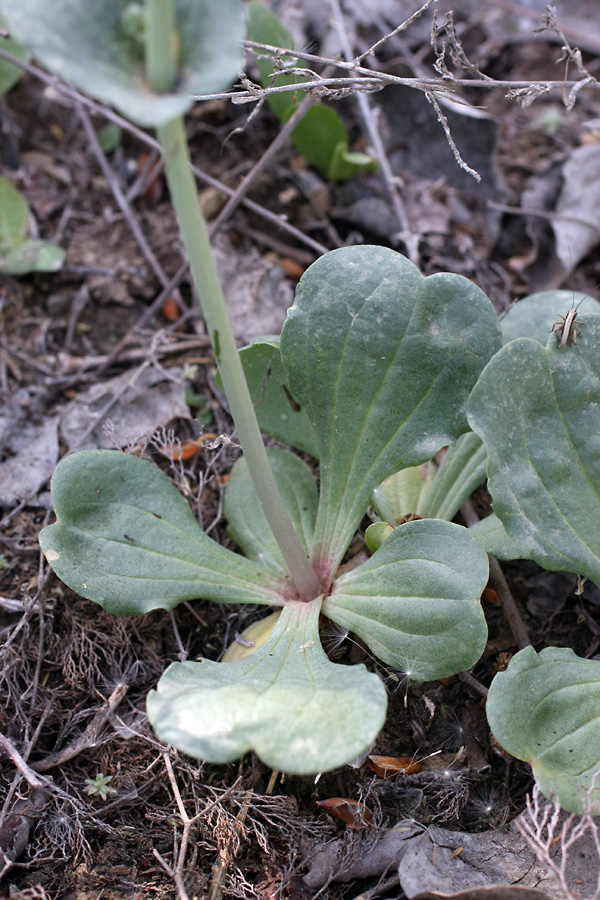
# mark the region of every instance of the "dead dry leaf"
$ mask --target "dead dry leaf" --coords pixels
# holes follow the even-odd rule
[[[185,399],[185,384],[179,369],[170,369],[165,373],[150,367],[138,373],[129,371],[115,378],[93,386],[80,394],[68,405],[61,418],[61,434],[69,449],[123,448],[165,426],[175,418],[190,418],[190,411]]]

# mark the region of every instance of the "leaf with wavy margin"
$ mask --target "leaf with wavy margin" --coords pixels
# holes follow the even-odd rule
[[[421,681],[447,677],[472,666],[481,657],[487,638],[487,626],[479,601],[488,579],[488,562],[486,554],[465,528],[438,519],[426,519],[399,525],[367,563],[338,579],[330,596],[323,602],[323,613],[340,625],[358,635],[382,662],[400,668],[411,680]]]
[[[536,653],[533,647],[527,647],[512,658],[506,671],[496,675],[489,690],[486,708],[489,725],[496,739],[512,756],[530,763],[541,790],[546,796],[557,795],[563,809],[580,814],[590,802],[593,814],[600,815],[600,779],[592,786],[593,777],[600,772],[600,661],[578,658],[571,649],[550,647]]]
[[[314,559],[325,578],[332,574],[366,511],[373,489],[397,469],[421,464],[468,429],[465,412],[468,396],[486,362],[500,346],[500,328],[491,303],[479,288],[461,276],[442,273],[425,278],[405,257],[385,247],[356,246],[330,252],[315,262],[303,275],[281,335],[281,357],[290,374],[291,391],[307,413],[317,433],[321,471],[321,494],[316,528]]]
[[[186,501],[178,492],[167,476],[151,463],[129,454],[107,451],[83,451],[64,458],[55,470],[50,484],[57,523],[42,529],[40,542],[46,558],[60,579],[75,591],[118,615],[138,615],[158,608],[170,610],[185,600],[202,598],[220,602],[281,604],[289,590],[286,581],[267,572],[255,563],[222,547],[203,533]]]
[[[320,599],[309,603],[291,601],[285,605],[272,635],[258,650],[241,660],[230,663],[218,663],[207,660],[172,664],[149,695],[147,705],[150,721],[161,739],[194,757],[217,763],[229,762],[253,749],[262,761],[274,769],[297,774],[311,774],[336,768],[357,756],[371,745],[384,722],[387,702],[385,687],[378,677],[361,665],[343,666],[330,662],[320,644],[318,626],[320,603]]]
[[[469,421],[489,449],[488,488],[493,498],[493,509],[510,538],[529,549],[530,554],[543,568],[580,573],[600,585],[600,358],[600,317],[589,317],[578,344],[560,348],[552,338],[546,347],[531,339],[518,339],[505,346],[486,367],[473,391],[468,408]]]

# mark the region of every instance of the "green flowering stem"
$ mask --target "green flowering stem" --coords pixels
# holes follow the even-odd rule
[[[284,557],[292,579],[302,599],[311,600],[321,593],[318,579],[295,532],[279,493],[270,467],[240,359],[211,249],[207,227],[197,197],[197,189],[191,167],[183,120],[176,118],[158,129],[157,133],[164,159],[166,177],[179,226],[190,263],[191,271],[233,419],[252,479],[266,517]],[[169,90],[168,72],[174,73],[174,65],[161,65],[160,54],[174,58],[173,30],[167,32],[163,23],[174,20],[162,7],[172,4],[172,0],[147,0],[147,73],[150,86],[156,90]]]

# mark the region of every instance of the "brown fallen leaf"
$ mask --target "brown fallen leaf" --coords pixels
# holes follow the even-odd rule
[[[213,433],[206,433],[198,438],[184,442],[180,444],[167,444],[160,448],[159,452],[163,456],[171,460],[179,461],[181,460],[185,461],[191,459],[201,448],[205,443],[217,439],[217,435]]]
[[[411,774],[421,772],[421,764],[412,757],[393,757],[370,755],[367,759],[367,765],[380,777],[386,779],[396,778],[399,774]]]
[[[317,801],[317,805],[324,809],[327,813],[345,823],[354,830],[362,830],[367,828],[368,824],[372,819],[372,814],[368,808],[362,803],[350,799],[340,798],[332,798],[320,801]]]

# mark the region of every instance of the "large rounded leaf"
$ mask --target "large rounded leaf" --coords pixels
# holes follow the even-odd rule
[[[367,671],[363,665],[347,667],[331,663],[321,647],[318,630],[320,603],[319,599],[310,603],[290,602],[285,605],[271,638],[251,655],[233,663],[217,663],[207,660],[171,665],[148,698],[148,716],[159,737],[191,756],[216,763],[228,762],[253,749],[263,762],[275,769],[298,774],[310,774],[335,768],[354,758],[371,745],[384,722],[387,700],[385,688],[377,676]]]
[[[291,392],[306,411],[317,433],[321,471],[321,497],[315,537],[315,560],[329,575],[337,564],[368,505],[372,489],[400,468],[421,464],[468,429],[465,413],[467,398],[483,366],[500,346],[500,330],[493,307],[483,292],[464,277],[443,273],[424,278],[406,258],[385,247],[361,246],[332,251],[321,258],[305,272],[282,332],[281,355],[289,371]]]
[[[168,94],[154,94],[146,84],[143,34],[137,33],[130,22],[136,6],[143,15],[143,5],[123,0],[103,0],[97,3],[84,0],[0,0],[0,9],[11,35],[25,46],[50,70],[91,96],[114,105],[126,116],[141,125],[157,127],[186,112],[193,104],[190,96],[224,89],[235,77],[241,65],[240,43],[245,34],[245,20],[243,7],[239,0],[177,0],[175,10],[179,49],[177,89]]]
[[[593,792],[589,794],[594,776],[600,772],[600,662],[578,658],[571,649],[550,647],[536,653],[532,647],[527,647],[512,658],[506,671],[498,674],[491,685],[487,702],[487,715],[491,730],[502,747],[515,757],[530,763],[542,792],[547,796],[556,795],[564,809],[580,814],[591,802],[593,814],[600,814],[600,781],[596,781]]]
[[[489,456],[488,486],[494,500],[493,507],[510,538],[527,548],[534,559],[545,568],[579,573],[600,584],[600,373],[600,317],[588,317],[578,344],[560,348],[552,338],[546,347],[532,339],[519,339],[508,344],[489,363],[475,387],[469,405],[469,422],[486,444]]]
[[[447,677],[474,665],[484,651],[487,635],[486,623],[479,601],[488,579],[488,557],[465,528],[436,519],[415,521],[399,526],[367,563],[338,579],[330,597],[323,603],[323,613],[339,624],[358,635],[383,662],[399,668],[412,680],[421,681]]]
[[[233,467],[225,492],[224,513],[228,521],[228,533],[246,556],[275,571],[281,577],[285,577],[287,568],[279,547],[267,522],[250,475],[246,461],[242,456]],[[300,458],[285,450],[270,448],[267,453],[277,486],[292,523],[305,551],[309,556],[312,544],[318,499],[317,486],[311,470]]]
[[[157,608],[171,609],[183,601],[202,598],[219,602],[282,603],[287,584],[249,560],[222,547],[202,532],[187,503],[167,477],[150,462],[115,451],[82,451],[64,459],[55,470],[51,485],[57,523],[41,530],[40,542],[46,558],[58,576],[77,593],[100,604],[117,615],[141,614]]]

